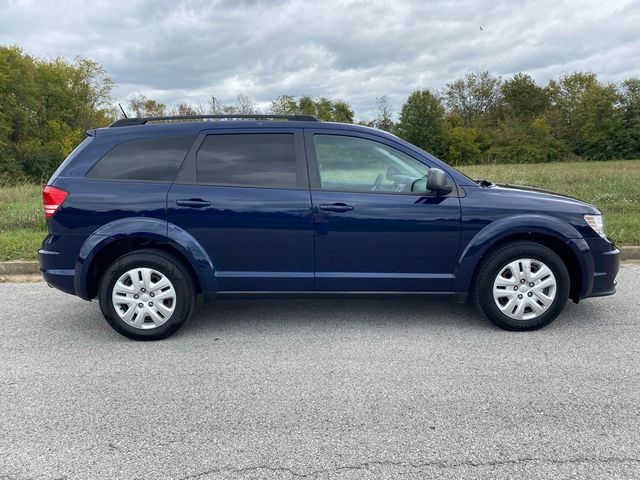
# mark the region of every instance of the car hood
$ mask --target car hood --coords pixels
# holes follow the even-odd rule
[[[533,187],[505,184],[497,184],[488,188],[504,196],[516,196],[522,199],[529,199],[537,205],[546,204],[553,205],[554,208],[563,208],[564,210],[582,213],[600,214],[600,211],[592,205],[569,196],[560,194],[546,190]]]

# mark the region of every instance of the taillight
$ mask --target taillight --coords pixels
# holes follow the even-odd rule
[[[48,218],[52,217],[59,209],[68,196],[70,194],[66,191],[52,186],[46,186],[43,190],[43,200],[45,213],[45,217]]]

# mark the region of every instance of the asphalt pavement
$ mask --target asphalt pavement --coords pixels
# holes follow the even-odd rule
[[[45,479],[290,479],[507,478],[511,479],[640,478],[640,266],[628,266],[621,270],[617,295],[568,305],[563,315],[544,330],[526,333],[505,332],[492,326],[470,306],[423,299],[363,300],[223,300],[203,308],[176,336],[161,342],[139,343],[117,335],[102,318],[98,306],[48,288],[44,283],[0,284],[0,480]]]

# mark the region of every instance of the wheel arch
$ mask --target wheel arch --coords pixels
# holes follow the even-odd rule
[[[128,218],[105,225],[88,237],[82,247],[76,263],[74,285],[77,296],[89,300],[96,297],[100,279],[100,273],[114,260],[125,253],[140,249],[156,249],[170,254],[183,263],[192,276],[198,293],[208,293],[216,290],[214,267],[208,255],[195,239],[185,231],[174,226],[169,229],[173,237],[169,237],[167,223],[161,220],[146,218]]]
[[[575,302],[585,297],[592,287],[593,277],[593,261],[587,243],[574,227],[556,218],[538,215],[533,215],[515,219],[511,218],[509,222],[505,221],[497,221],[490,224],[479,232],[467,245],[458,260],[456,267],[454,288],[456,292],[469,292],[474,286],[479,269],[487,255],[496,249],[510,242],[525,240],[541,244],[549,248],[559,255],[565,264],[569,273],[570,281],[570,292],[569,297]]]

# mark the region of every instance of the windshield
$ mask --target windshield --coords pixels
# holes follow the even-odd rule
[[[459,174],[473,183],[477,183],[478,182],[474,179],[465,174],[453,166],[451,164],[447,163],[448,168],[454,170]],[[434,158],[434,156],[426,151],[416,146],[413,147],[420,151],[423,155],[429,158]],[[447,162],[443,159],[438,159],[440,160],[446,163]]]

